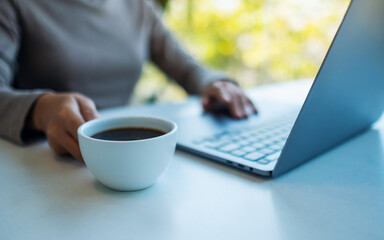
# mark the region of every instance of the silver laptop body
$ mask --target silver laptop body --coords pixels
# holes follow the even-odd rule
[[[278,176],[319,155],[368,129],[382,114],[384,107],[384,0],[352,0],[336,35],[302,107],[289,107],[270,103],[256,104],[261,105],[260,114],[245,120],[237,121],[230,118],[226,115],[203,114],[198,116],[176,120],[180,130],[179,135],[178,148],[252,173],[267,176]]]

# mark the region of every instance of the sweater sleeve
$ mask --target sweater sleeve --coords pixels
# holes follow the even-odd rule
[[[19,49],[21,32],[16,10],[15,3],[11,0],[1,0],[0,9],[0,136],[20,144],[27,139],[23,139],[22,134],[27,116],[37,97],[41,95],[44,91],[40,90],[19,90],[12,88],[12,83],[17,66],[17,54]]]
[[[200,94],[204,86],[214,81],[221,80],[228,80],[233,81],[227,76],[221,73],[207,69],[200,64],[191,56],[186,52],[168,29],[163,25],[160,14],[152,6],[150,13],[152,17],[150,39],[150,59],[168,76],[177,82],[190,94]]]

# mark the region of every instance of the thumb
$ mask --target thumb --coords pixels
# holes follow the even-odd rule
[[[76,99],[81,113],[85,121],[89,121],[100,117],[100,116],[93,101],[90,99],[86,97],[82,96],[77,96]]]

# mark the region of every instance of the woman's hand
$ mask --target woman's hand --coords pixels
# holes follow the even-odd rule
[[[32,111],[32,127],[37,130],[42,131],[46,134],[50,147],[58,154],[71,154],[77,161],[84,162],[79,148],[77,132],[78,127],[85,122],[99,117],[94,102],[90,99],[80,94],[74,93],[58,93],[54,94],[46,94],[39,97],[36,102]]]
[[[213,111],[223,105],[228,107],[231,116],[237,119],[247,118],[251,114],[257,113],[257,109],[251,101],[245,94],[241,89],[241,88],[234,83],[230,81],[224,80],[220,80],[222,81],[217,81],[210,84],[203,90],[202,99],[203,106],[206,111]]]

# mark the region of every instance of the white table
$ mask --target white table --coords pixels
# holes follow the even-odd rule
[[[143,191],[133,192],[119,192],[108,189],[96,181],[87,169],[68,158],[56,156],[44,142],[23,148],[0,139],[0,239],[164,239],[168,240],[203,239],[384,239],[384,162],[383,145],[384,125],[380,123],[371,130],[331,151],[276,179],[257,177],[177,150],[172,165],[155,185]],[[111,109],[103,112],[104,116],[119,115],[151,114],[186,115],[202,110],[196,99],[190,99],[180,111],[181,104],[163,105],[151,105]],[[284,101],[300,102],[308,89],[309,81],[273,85],[256,89],[251,92],[261,98],[272,98]]]

